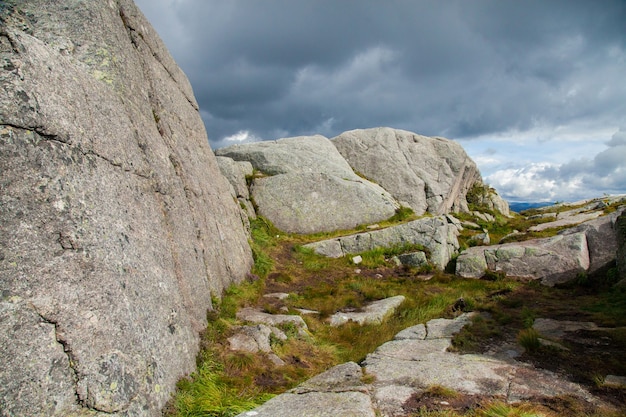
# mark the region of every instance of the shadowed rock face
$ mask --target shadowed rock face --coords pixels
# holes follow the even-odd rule
[[[389,128],[373,128],[345,132],[331,140],[354,170],[361,173],[384,188],[402,204],[410,207],[418,214],[430,213],[439,214],[462,211],[468,211],[466,196],[467,192],[477,181],[482,183],[480,173],[476,165],[458,143],[447,139],[426,137],[406,131]],[[508,206],[499,203],[496,208],[508,212]]]
[[[204,329],[212,295],[244,277],[252,261],[243,226],[226,180],[219,174],[189,83],[143,16],[130,0],[82,2],[76,1],[11,0],[0,3],[0,282],[0,395],[3,411],[9,415],[71,415],[89,412],[119,415],[159,415],[178,378],[194,369],[199,330]]]

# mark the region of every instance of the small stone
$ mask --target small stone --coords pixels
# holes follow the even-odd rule
[[[287,293],[271,293],[267,294],[264,294],[263,297],[266,298],[276,298],[280,300],[283,300],[289,297],[289,294]]]
[[[361,256],[359,255],[356,256],[352,258],[352,262],[356,265],[360,264],[363,260]]]
[[[603,385],[606,387],[616,388],[621,389],[626,389],[626,377],[624,376],[607,375],[604,381]]]

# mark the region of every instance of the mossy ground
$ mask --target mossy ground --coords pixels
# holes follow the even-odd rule
[[[465,309],[489,313],[481,315],[455,339],[455,350],[481,352],[494,343],[516,341],[520,333],[528,329],[536,317],[594,321],[603,326],[626,326],[626,294],[610,288],[606,280],[586,281],[587,286],[566,288],[546,288],[533,283],[518,283],[496,274],[492,280],[465,280],[444,272],[423,268],[419,270],[396,266],[388,260],[394,252],[416,248],[395,248],[362,255],[367,262],[357,266],[347,258],[333,259],[317,256],[301,246],[322,237],[283,234],[262,218],[252,222],[253,249],[257,279],[229,289],[209,315],[209,325],[203,337],[197,372],[180,381],[179,388],[165,414],[172,416],[231,416],[256,405],[339,363],[362,360],[365,356],[404,328],[439,317],[452,317],[461,313],[453,308],[457,300],[463,297]],[[585,345],[565,353],[548,350],[541,346],[526,353],[522,359],[582,383],[610,401],[624,404],[623,394],[597,386],[601,375],[611,374],[626,375],[626,332],[620,330],[603,336],[610,339],[610,344],[591,351]],[[407,416],[599,416],[572,399],[559,399],[512,406],[490,399],[465,396],[447,397],[446,402],[455,406],[441,406],[441,390],[434,390],[407,403]],[[234,313],[243,306],[253,306],[270,313],[298,314],[297,309],[316,310],[319,314],[303,315],[311,336],[298,336],[295,330],[284,329],[291,337],[286,341],[272,340],[274,351],[287,365],[275,366],[265,354],[248,354],[229,351],[227,339],[238,324]],[[382,326],[349,324],[331,328],[326,321],[329,315],[341,310],[357,310],[369,301],[403,294],[407,299]],[[501,237],[514,229],[525,230],[532,224],[522,218],[506,219],[498,216],[495,225],[480,224]],[[261,295],[278,292],[291,294],[286,299],[266,298]],[[410,213],[401,213],[395,221],[408,221],[415,217]]]

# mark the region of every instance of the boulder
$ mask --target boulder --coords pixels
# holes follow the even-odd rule
[[[374,249],[380,247],[389,247],[407,244],[418,244],[424,246],[430,252],[430,261],[442,270],[457,252],[459,247],[458,238],[458,229],[454,224],[449,222],[446,216],[438,217],[428,217],[416,220],[396,226],[315,242],[303,246],[312,249],[318,254],[330,257],[340,257],[349,254],[354,254]]]
[[[350,180],[324,173],[289,173],[254,180],[251,190],[252,195],[258,208],[257,212],[271,221],[280,230],[291,233],[308,234],[354,228],[359,225],[377,222],[393,216],[398,206],[384,191],[362,179]]]
[[[255,179],[250,190],[252,197],[258,208],[258,213],[273,222],[275,226],[286,232],[307,234],[354,228],[358,225],[372,223],[386,219],[394,215],[399,206],[390,194],[379,186],[355,174],[350,166],[327,138],[318,135],[282,139],[271,141],[237,145],[216,150],[218,156],[226,156],[237,161],[249,161],[256,170],[268,176]]]
[[[456,261],[456,274],[466,278],[479,278],[483,276],[486,270],[504,272],[509,276],[534,280],[540,280],[542,284],[552,286],[573,280],[581,273],[586,273],[590,266],[586,235],[579,232],[566,235],[559,235],[554,237],[500,245],[472,247],[461,253]]]
[[[178,379],[194,370],[200,331],[204,329],[212,295],[219,296],[225,287],[244,278],[253,262],[246,235],[228,184],[217,168],[190,84],[146,19],[130,0],[82,2],[54,2],[39,0],[6,0],[0,6],[0,203],[0,395],[3,415],[70,415],[159,416]]]
[[[398,306],[400,306],[405,299],[406,298],[400,295],[372,302],[363,308],[363,311],[353,312],[340,312],[333,314],[330,318],[330,325],[336,327],[347,323],[351,321],[361,325],[368,324],[382,324],[385,318],[392,314]]]
[[[389,192],[403,205],[409,206],[419,215],[426,213],[441,214],[451,212],[468,211],[466,196],[469,189],[477,182],[482,182],[478,168],[458,143],[447,139],[426,137],[411,132],[389,128],[374,128],[344,132],[331,140],[354,170],[380,185]]]
[[[618,218],[626,211],[623,207],[616,211],[607,215],[585,222],[576,227],[562,231],[558,234],[563,235],[568,235],[578,233],[584,233],[586,237],[589,251],[590,265],[587,273],[594,274],[611,266],[616,259],[618,251],[619,229],[617,222]]]

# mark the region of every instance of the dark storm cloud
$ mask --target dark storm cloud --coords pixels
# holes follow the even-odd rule
[[[533,160],[526,160],[525,177],[548,182],[553,190],[566,189],[558,183],[593,185],[617,186],[625,181],[612,178],[623,174],[623,148],[608,138],[621,126],[626,126],[626,3],[622,0],[589,1],[585,0],[519,1],[508,0],[390,1],[348,0],[264,0],[137,0],[191,81],[213,148],[238,142],[318,133],[331,137],[348,129],[387,126],[463,140],[483,140],[487,138],[516,138],[535,148]],[[481,158],[496,169],[488,173],[495,182],[511,184],[518,161],[501,140],[496,151]],[[577,155],[575,148],[583,143],[588,145]]]

